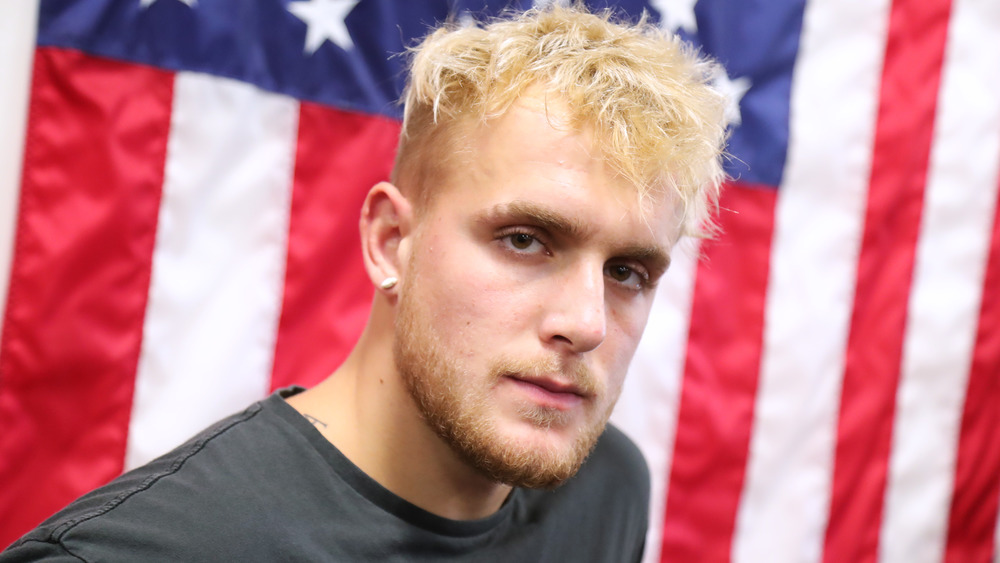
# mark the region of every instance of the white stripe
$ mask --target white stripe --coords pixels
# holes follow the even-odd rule
[[[807,3],[791,95],[790,148],[777,204],[770,267],[761,368],[747,470],[731,557],[736,562],[820,561],[827,521],[840,394],[866,200],[877,111],[879,83],[888,22],[889,1],[849,2],[826,0]]]
[[[201,428],[265,395],[269,387],[275,337],[282,294],[290,197],[299,105],[292,99],[263,92],[242,83],[195,74],[177,74],[153,270],[125,464],[132,468],[180,443]]]
[[[644,335],[639,344],[612,420],[634,440],[643,452],[649,466],[651,479],[650,504],[650,518],[644,562],[649,563],[659,560],[667,488],[678,410],[680,383],[684,367],[691,304],[697,262],[698,244],[693,240],[684,240],[673,251],[671,268],[660,282]]]
[[[936,124],[910,299],[896,411],[880,551],[881,561],[914,563],[940,561],[943,556],[954,476],[957,442],[978,322],[982,289],[996,203],[1000,149],[1000,4],[994,0],[956,0],[953,4]]]
[[[0,319],[4,318],[13,248],[14,233],[21,174],[33,52],[35,44],[39,0],[25,0],[13,2],[0,2],[0,76],[4,79],[0,90],[0,148]]]

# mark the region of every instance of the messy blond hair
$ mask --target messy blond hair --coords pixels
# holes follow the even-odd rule
[[[636,24],[616,24],[610,12],[591,14],[581,4],[570,7],[552,5],[486,24],[445,25],[430,34],[413,51],[408,85],[404,95],[404,122],[392,181],[417,191],[418,201],[433,197],[426,186],[462,140],[453,132],[455,123],[475,118],[479,124],[503,115],[528,88],[539,86],[546,95],[556,95],[569,111],[569,125],[575,128],[592,128],[599,153],[619,173],[637,188],[640,199],[653,193],[673,195],[678,203],[682,235],[703,236],[711,232],[710,216],[716,204],[723,173],[720,160],[725,137],[724,98],[708,84],[715,68],[678,38],[664,33],[643,18]]]

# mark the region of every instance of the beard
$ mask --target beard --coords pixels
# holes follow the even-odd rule
[[[486,379],[467,372],[449,358],[447,345],[438,338],[427,320],[433,317],[424,310],[410,291],[400,295],[393,350],[396,368],[423,418],[442,440],[466,463],[494,482],[526,488],[555,488],[574,475],[592,450],[605,427],[615,401],[580,429],[571,444],[566,448],[538,447],[512,436],[504,435],[497,423],[500,413],[492,412],[488,391],[508,376],[549,374],[562,371],[558,362],[499,358],[491,364]],[[519,406],[517,414],[522,421],[543,429],[567,425],[572,413],[531,404]],[[573,370],[565,371],[589,402],[604,395],[598,382],[584,365],[578,363]]]

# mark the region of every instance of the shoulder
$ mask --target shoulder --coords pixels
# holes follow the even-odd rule
[[[234,488],[239,488],[242,477],[231,468],[249,465],[246,461],[267,444],[267,423],[261,424],[261,412],[265,410],[264,403],[256,403],[244,411],[221,420],[179,447],[144,466],[140,467],[81,497],[14,543],[0,557],[0,562],[44,559],[91,560],[124,560],[124,554],[136,555],[142,552],[139,546],[163,546],[181,542],[180,538],[205,524],[205,518],[220,514]]]

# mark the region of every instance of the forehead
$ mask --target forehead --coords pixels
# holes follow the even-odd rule
[[[640,239],[669,248],[676,241],[680,223],[674,202],[664,195],[651,193],[640,201],[639,189],[618,173],[599,152],[591,128],[574,128],[561,101],[534,95],[522,98],[503,115],[483,124],[470,120],[456,124],[452,133],[457,136],[456,151],[443,163],[434,199],[452,203],[460,202],[469,208],[531,207],[562,218],[580,227],[576,231],[599,229],[610,235]]]

